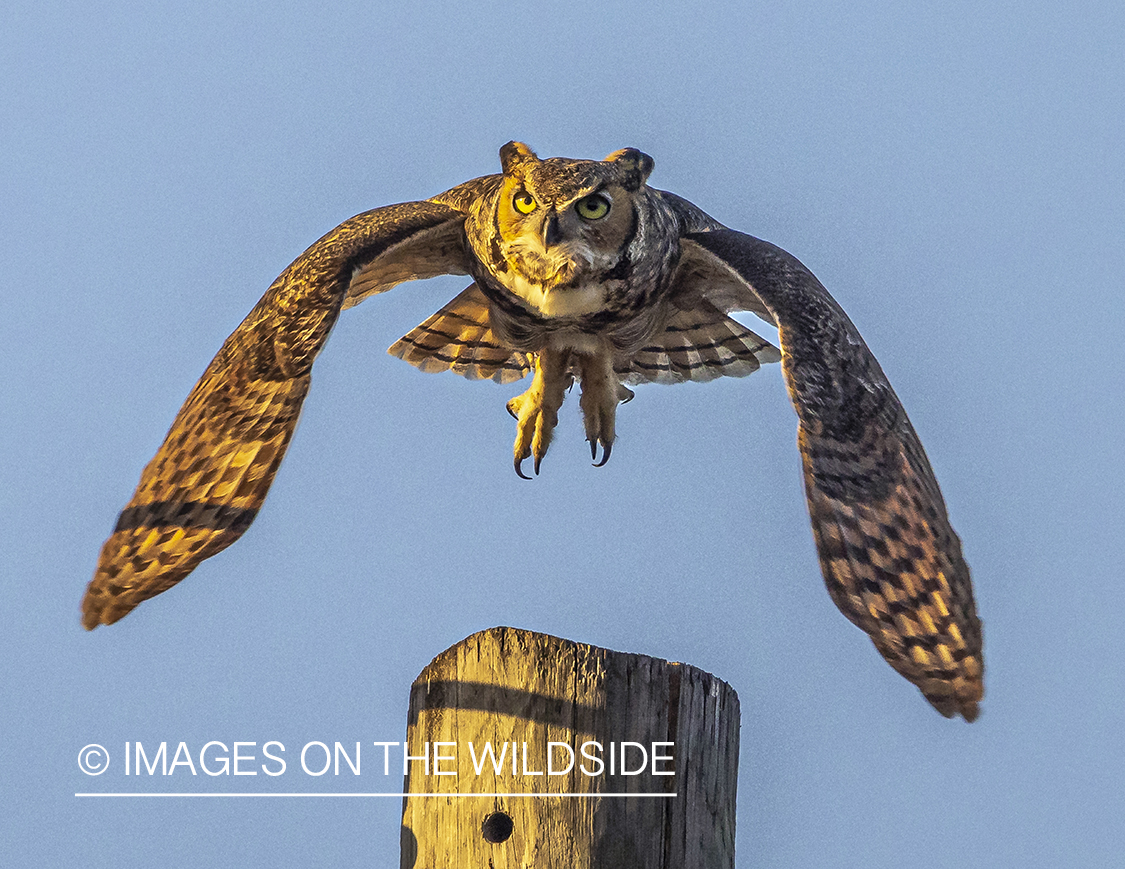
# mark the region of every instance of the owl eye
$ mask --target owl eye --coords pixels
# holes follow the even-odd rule
[[[533,197],[525,191],[516,194],[513,200],[513,204],[516,210],[523,214],[530,214],[536,209],[536,203]]]
[[[574,207],[579,216],[587,220],[597,220],[604,217],[609,213],[610,207],[610,202],[606,197],[600,194],[593,194],[578,201]]]

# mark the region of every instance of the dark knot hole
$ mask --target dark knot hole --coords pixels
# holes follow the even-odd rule
[[[510,816],[503,812],[495,812],[488,815],[482,823],[482,834],[484,839],[490,843],[495,844],[505,842],[513,833],[513,822]]]

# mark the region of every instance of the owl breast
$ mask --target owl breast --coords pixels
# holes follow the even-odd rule
[[[502,283],[506,289],[524,302],[537,313],[547,318],[571,318],[603,311],[607,308],[607,284],[597,280],[581,281],[575,284],[551,285],[532,281],[517,272],[505,276],[509,279]]]

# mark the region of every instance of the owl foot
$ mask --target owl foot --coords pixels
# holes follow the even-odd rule
[[[615,420],[617,404],[633,399],[634,393],[622,384],[614,371],[612,357],[608,352],[592,356],[578,355],[578,366],[582,389],[580,404],[584,417],[585,433],[591,449],[591,457],[597,467],[603,467],[609,459],[615,437]],[[602,459],[597,461],[597,448],[600,443],[602,450]]]
[[[566,351],[544,350],[536,356],[532,385],[526,392],[510,400],[507,404],[507,411],[518,421],[517,434],[514,446],[514,467],[517,475],[524,479],[532,479],[522,472],[522,462],[529,457],[534,457],[534,473],[538,475],[541,462],[550,444],[558,419],[558,411],[564,402],[566,390],[573,384],[573,375],[568,371],[570,354]]]

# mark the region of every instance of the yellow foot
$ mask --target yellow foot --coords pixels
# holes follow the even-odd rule
[[[510,400],[507,405],[508,412],[518,421],[517,435],[514,446],[514,467],[517,475],[524,479],[531,479],[522,472],[522,461],[534,455],[534,473],[538,475],[541,462],[548,448],[558,420],[558,411],[563,403],[566,390],[573,382],[573,376],[568,372],[570,352],[564,351],[544,350],[536,356],[533,380],[530,388],[524,393]]]
[[[578,366],[582,392],[579,404],[583,412],[586,436],[591,448],[591,457],[597,467],[603,466],[609,459],[615,437],[615,416],[618,403],[630,401],[635,394],[621,383],[613,369],[613,360],[610,353],[595,355],[578,355]],[[597,461],[597,446],[602,445],[602,459]]]

